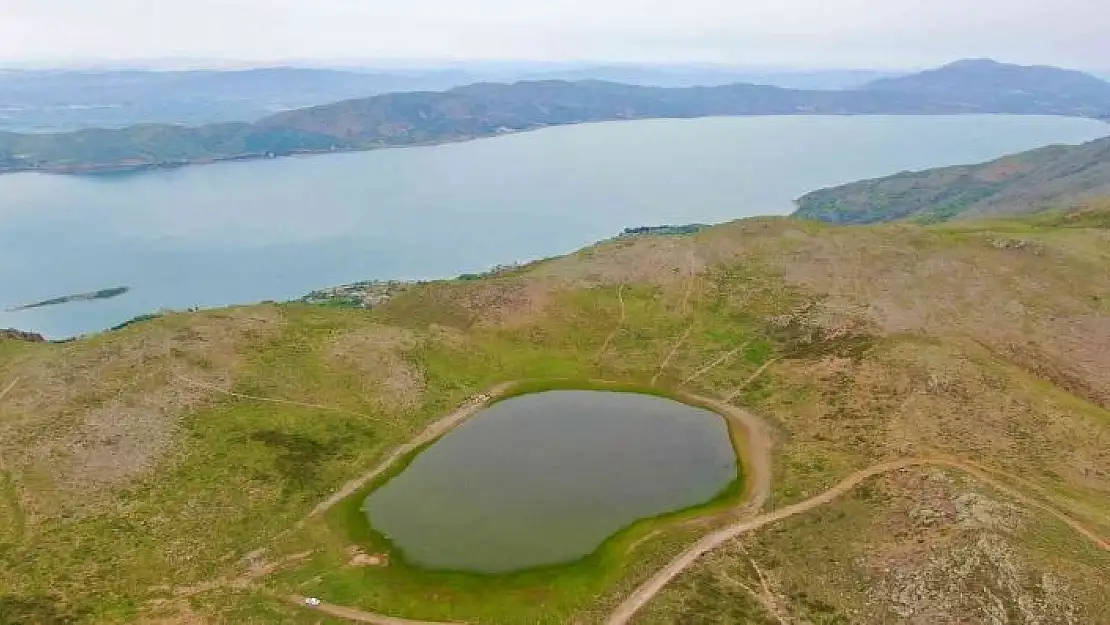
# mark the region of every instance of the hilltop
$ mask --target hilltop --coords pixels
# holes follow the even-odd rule
[[[1110,194],[1110,137],[1075,146],[1051,146],[1008,156],[986,163],[908,172],[812,192],[799,199],[796,216],[837,223],[854,224],[909,219],[941,221],[958,217],[966,218],[996,215],[1029,214],[1049,207],[1078,203]]]
[[[970,110],[978,108],[986,112],[1002,110],[1033,113],[1050,108],[1080,111],[1079,115],[1096,117],[1107,113],[1107,104],[1110,100],[1110,83],[1086,73],[1047,66],[1025,66],[1001,63],[987,59],[974,59],[955,62],[936,69],[906,76],[879,79],[864,86],[864,90],[900,93],[942,98],[954,105],[962,103]]]
[[[1110,244],[1104,211],[925,226],[903,223],[849,228],[787,218],[750,219],[680,234],[621,237],[568,255],[465,280],[431,282],[382,291],[369,309],[355,306],[343,288],[319,293],[322,303],[267,304],[163,316],[64,344],[0,340],[0,612],[3,622],[165,623],[340,622],[288,599],[308,595],[351,609],[426,620],[510,624],[605,622],[628,597],[646,600],[635,623],[747,622],[896,623],[1110,623],[1110,391]],[[400,446],[428,440],[421,432],[520,380],[606,380],[659,392],[699,395],[760,421],[770,434],[769,499],[750,494],[754,506],[657,526],[608,546],[596,560],[505,578],[423,573],[383,556],[380,540],[352,533],[342,513],[310,514]],[[690,561],[659,595],[632,592],[699,538],[747,520],[753,527]]]
[[[1043,68],[1025,68],[996,64],[968,75],[957,63],[934,73],[871,83],[867,88],[848,90],[801,90],[749,84],[678,88],[638,86],[592,80],[572,82],[556,80],[526,81],[510,84],[480,83],[438,92],[391,93],[279,113],[252,123],[225,123],[190,127],[150,123],[116,130],[86,130],[54,134],[0,133],[0,173],[22,171],[69,173],[179,166],[194,163],[450,142],[566,124],[646,118],[681,118],[733,115],[965,114],[976,113],[1037,114],[1100,117],[1110,114],[1110,103],[1092,84],[1105,84],[1093,77],[1079,81],[1072,72]],[[1046,72],[1062,75],[1050,85],[1075,85],[1075,91],[1024,91],[1013,86],[1039,81]],[[982,73],[999,74],[999,80],[982,82]],[[925,89],[911,87],[921,82],[943,86]]]

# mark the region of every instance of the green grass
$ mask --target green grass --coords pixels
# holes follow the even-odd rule
[[[8,521],[16,496],[27,504],[21,541],[0,530],[0,607],[24,619],[128,622],[151,613],[149,600],[170,598],[171,589],[242,574],[242,555],[263,547],[271,559],[311,549],[312,555],[245,590],[218,587],[190,598],[192,609],[216,622],[319,622],[320,614],[285,604],[291,592],[391,614],[510,624],[596,622],[629,590],[719,521],[715,513],[736,502],[737,490],[710,505],[644,521],[612,537],[596,554],[575,563],[499,577],[429,572],[407,567],[397,556],[388,568],[346,569],[349,545],[363,542],[377,553],[391,548],[365,529],[360,492],[326,517],[292,530],[320,501],[467,399],[501,382],[525,380],[516,392],[598,387],[682,398],[689,392],[717,398],[737,392],[734,402],[762,414],[776,429],[775,504],[809,497],[849,472],[888,456],[891,428],[940,425],[929,446],[957,446],[968,433],[983,449],[992,450],[979,421],[960,416],[967,404],[1006,405],[1024,434],[1046,414],[1071,427],[1088,413],[1091,431],[1104,431],[1106,413],[1044,381],[1019,376],[1015,365],[990,371],[957,336],[919,331],[880,337],[865,329],[826,338],[819,321],[822,307],[841,298],[789,284],[780,276],[773,254],[804,254],[806,243],[762,231],[784,226],[816,236],[831,230],[844,244],[857,231],[783,220],[723,225],[690,238],[727,257],[699,276],[683,306],[687,285],[681,278],[594,286],[571,279],[552,286],[540,311],[527,310],[509,322],[490,322],[489,301],[512,300],[513,288],[563,274],[562,260],[548,261],[538,277],[523,268],[488,280],[418,284],[373,311],[295,304],[239,309],[238,313],[274,315],[278,328],[247,335],[229,360],[207,351],[201,327],[234,330],[239,322],[230,311],[173,314],[62,346],[0,341],[0,385],[21,375],[21,391],[0,406],[25,448],[54,431],[69,432],[90,411],[175,387],[168,373],[180,367],[199,376],[227,373],[234,393],[328,405],[330,411],[211,394],[174,421],[173,445],[139,478],[63,502],[48,459],[33,469],[9,463],[0,490],[0,520]],[[1052,228],[1018,220],[976,229],[962,222],[922,228],[903,225],[858,231],[927,258],[957,251],[990,263],[1008,259],[987,244],[996,233],[1023,232],[1071,250],[1076,242],[1098,245],[1098,231]],[[419,374],[419,382],[398,401],[390,400],[359,362],[334,356],[335,343],[384,328],[407,338],[394,345],[363,344],[356,357],[390,351],[392,359],[379,368],[406,368]],[[1095,525],[1104,506],[1096,489],[1071,480],[1045,460],[1057,447],[1020,448],[1030,479],[1053,491],[1053,500]],[[933,356],[944,368],[959,363],[975,395],[940,397],[927,393]],[[821,516],[808,525],[793,525],[775,543],[790,546],[794,531],[841,541],[858,525]],[[698,610],[733,600],[734,618],[760,619],[758,605],[721,587]],[[594,247],[569,260],[602,264],[651,240]],[[32,378],[58,385],[43,395],[51,411],[20,412]],[[1040,278],[1069,268],[1095,266],[1098,257],[1050,259]],[[1068,562],[1089,562],[1055,537],[1045,536],[1042,549]],[[831,593],[795,597],[816,619]],[[66,398],[57,391],[95,375],[100,385]],[[731,257],[724,234],[749,237]],[[837,361],[842,369],[821,377],[825,361]],[[748,386],[737,388],[765,364],[774,363]],[[996,465],[1008,461],[993,453],[980,459]],[[1023,396],[1044,398],[1042,407]]]

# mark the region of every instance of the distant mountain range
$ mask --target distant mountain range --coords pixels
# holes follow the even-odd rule
[[[614,120],[742,115],[966,114],[979,113],[1062,115],[1101,118],[1110,116],[1110,84],[1085,74],[1053,68],[1011,66],[988,61],[963,61],[921,74],[875,81],[852,90],[803,90],[747,84],[677,88],[649,87],[598,81],[527,81],[510,84],[482,83],[436,92],[393,93],[278,113],[253,123],[223,123],[190,127],[146,123],[118,130],[96,129],[54,134],[0,133],[0,172],[35,171],[70,173],[176,166],[193,163],[457,141],[558,125]]]
[[[437,69],[339,69],[300,67],[160,71],[147,69],[51,70],[0,70],[0,132],[57,132],[97,127],[123,127],[140,123],[175,123],[196,125],[224,122],[253,122],[275,112],[394,92],[437,91],[480,82],[507,82],[547,80],[599,80],[645,86],[672,87],[707,86],[743,83],[810,89],[848,89],[894,74],[869,70],[757,71],[723,67],[612,65],[576,66],[523,65],[502,67],[479,65],[449,66]]]
[[[1110,137],[1077,146],[1051,146],[1006,157],[986,163],[902,173],[878,179],[863,181],[810,193],[799,200],[796,216],[843,224],[861,224],[908,219],[927,222],[992,215],[1023,214],[1080,203],[1099,197],[1110,197]]]

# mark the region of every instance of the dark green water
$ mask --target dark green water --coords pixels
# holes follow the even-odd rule
[[[577,560],[595,551],[606,539],[637,521],[708,502],[738,478],[737,460],[724,418],[712,412],[654,396],[596,391],[551,391],[515,398],[496,404],[419,454],[407,468],[369,496],[364,507],[373,528],[390,539],[410,564],[432,569],[500,573]]]

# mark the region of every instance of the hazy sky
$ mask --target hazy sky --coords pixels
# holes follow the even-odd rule
[[[1042,63],[1100,69],[1110,65],[1110,11],[1105,0],[369,0],[0,0],[0,61],[31,61],[48,59],[192,57],[258,60],[355,58],[496,59],[681,62],[818,67],[920,67],[966,57],[992,57],[1013,62]]]

